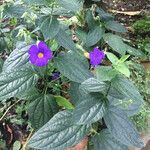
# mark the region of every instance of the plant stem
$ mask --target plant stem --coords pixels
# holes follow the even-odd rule
[[[3,115],[0,119],[1,122],[2,120],[6,115],[10,109],[16,105],[20,100],[17,101],[9,107],[7,109]]]

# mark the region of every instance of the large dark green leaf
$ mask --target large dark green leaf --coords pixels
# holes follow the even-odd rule
[[[26,91],[33,86],[34,86],[37,80],[37,75],[36,75],[32,72],[30,68],[24,68],[16,70],[15,69],[9,72],[8,70],[8,72],[4,72],[0,74],[0,100],[4,100],[8,98],[15,97],[19,96],[20,95]]]
[[[89,47],[94,45],[103,37],[104,31],[103,27],[98,26],[94,28],[95,29],[90,30],[86,38],[86,46]]]
[[[127,32],[127,29],[119,23],[115,21],[109,21],[107,22],[106,22],[105,26],[106,28],[111,30],[114,31],[119,32],[123,32],[123,33]]]
[[[47,16],[43,16],[42,18],[40,18],[39,22],[39,26],[41,30],[41,32],[42,32],[45,39],[46,40],[51,39],[56,36],[56,35],[59,31],[60,28],[59,23],[59,22],[56,17],[50,16],[51,15]]]
[[[56,36],[57,37],[55,37],[60,46],[61,46],[69,50],[76,51],[77,51],[76,47],[74,43],[71,38],[71,36],[67,35],[68,34],[64,31],[60,29],[60,30]]]
[[[126,51],[126,47],[122,40],[122,38],[116,35],[109,33],[108,33],[104,35],[104,39],[107,44],[115,51],[123,55],[124,55]]]
[[[92,139],[92,140],[94,143],[94,150],[128,150],[128,147],[124,145],[119,142],[112,136],[108,130],[109,129],[105,129],[103,130]]]
[[[75,82],[71,82],[70,87],[69,93],[71,98],[71,102],[75,105],[76,105],[80,102],[79,98],[81,95],[79,88],[80,84]]]
[[[4,63],[2,59],[0,57],[0,74],[2,71],[3,63]]]
[[[42,149],[53,150],[63,150],[74,146],[87,135],[89,131],[89,127],[87,126],[81,126],[73,125],[72,120],[72,113],[69,111],[62,111],[57,114],[47,123],[38,131],[32,136],[29,142],[28,146],[32,148],[39,149],[44,150]]]
[[[48,4],[48,0],[23,0],[24,2],[30,5],[47,5]]]
[[[95,93],[97,94],[91,94],[81,95],[83,96],[79,98],[80,100],[80,104],[79,102],[75,109],[73,113],[73,119],[76,124],[88,124],[93,123],[101,119],[104,115],[105,111],[105,107],[104,98],[100,93]]]
[[[132,116],[138,113],[140,109],[142,104],[143,104],[141,101],[128,99],[124,98],[125,99],[118,99],[111,96],[108,96],[108,99],[110,104],[119,108],[123,110],[128,116]],[[116,90],[116,95],[118,95],[118,94]]]
[[[31,122],[33,127],[37,129],[41,127],[49,121],[58,111],[57,103],[56,102],[53,96],[51,95],[39,95],[39,97],[33,101],[30,105],[28,110],[29,118]]]
[[[104,82],[102,82],[94,78],[90,78],[86,80],[80,85],[80,89],[81,89],[88,93],[91,92],[102,92],[107,90],[107,84]]]
[[[140,101],[141,103],[143,102],[143,98],[142,97],[138,91],[137,89],[132,82],[132,81],[129,80],[123,76],[119,75],[118,75],[112,80],[110,89],[108,94],[113,97],[116,98],[121,99],[119,98],[123,97],[129,100],[130,99],[136,101]],[[118,93],[117,95],[115,94]]]
[[[26,10],[28,9],[23,6],[19,5],[15,5],[7,6],[6,4],[4,11],[4,15],[6,15],[8,17],[21,17],[25,11],[28,11]]]
[[[29,51],[30,46],[26,46],[23,42],[22,45],[22,46],[17,47],[10,55],[6,60],[4,63],[3,67],[3,71],[8,71],[16,69],[21,68],[25,65],[28,64],[29,60],[28,49]]]
[[[137,131],[133,125],[129,120],[126,114],[120,109],[116,107],[112,106],[110,106],[104,118],[106,125],[110,132],[116,140],[117,140],[123,144],[128,146],[132,146],[139,147],[139,148],[143,147],[143,143],[141,142],[140,137]]]
[[[86,15],[86,19],[88,26],[88,27],[90,30],[94,29],[92,28],[96,26],[96,21],[95,23],[93,12],[91,10],[87,10]]]
[[[121,37],[120,36],[109,33],[108,33],[103,36],[103,37],[106,43],[115,51],[121,54],[122,55],[126,54],[124,53],[127,52],[131,55],[138,57],[143,58],[145,57],[144,53],[140,50],[138,50],[124,43]]]
[[[69,51],[70,52],[66,53],[60,55],[54,59],[54,64],[57,69],[65,76],[72,81],[80,83],[84,81],[92,76],[89,70],[88,70],[86,58],[85,60],[83,57],[76,53]]]
[[[78,0],[56,0],[56,2],[66,9],[72,11],[76,13],[77,12],[82,8],[83,4],[83,2]]]
[[[145,55],[140,49],[136,49],[126,44],[125,43],[126,49],[126,50],[129,54],[140,58],[144,58],[145,56]]]

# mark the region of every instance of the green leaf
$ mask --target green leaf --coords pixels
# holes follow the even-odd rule
[[[31,121],[32,126],[36,129],[38,129],[48,122],[58,111],[58,107],[56,102],[53,96],[51,95],[39,95],[38,98],[35,99],[29,106],[28,112],[30,121]]]
[[[105,41],[114,51],[115,51],[121,54],[122,55],[123,55],[127,52],[131,55],[142,58],[146,57],[145,56],[145,54],[140,50],[138,50],[124,43],[121,37],[120,36],[109,33],[106,34],[105,33],[103,37]]]
[[[113,53],[107,52],[106,53],[107,57],[112,63],[113,64],[117,64],[119,60]]]
[[[76,47],[70,36],[66,34],[66,32],[60,29],[58,33],[55,38],[56,38],[56,40],[59,44],[61,46],[67,49],[68,50],[77,51]]]
[[[77,28],[77,30],[75,32],[77,36],[83,43],[84,45],[86,42],[87,33],[80,28]]]
[[[2,59],[0,57],[0,74],[2,71],[3,63],[4,63]]]
[[[126,76],[126,77],[130,77],[130,70],[129,70],[127,65],[124,63],[120,63],[116,65],[114,65],[114,67],[115,69]]]
[[[71,11],[75,13],[76,13],[81,10],[81,9],[83,6],[83,2],[78,0],[68,0],[70,1],[66,0],[56,0],[57,3],[66,9]]]
[[[131,55],[125,55],[121,57],[119,61],[121,63],[125,62],[130,56]]]
[[[109,131],[113,136],[113,137],[121,143],[128,146],[134,146],[140,148],[144,146],[137,131],[134,127],[132,123],[129,120],[125,113],[120,109],[116,107],[110,106],[108,110],[108,111],[104,117],[104,120]]]
[[[81,101],[79,99],[81,95],[79,88],[80,84],[75,82],[71,82],[70,87],[69,93],[71,98],[71,102],[75,105],[76,105]]]
[[[112,67],[108,66],[98,66],[100,67],[96,67],[96,78],[100,81],[111,81],[117,74],[116,70],[112,69]]]
[[[96,11],[100,17],[101,20],[104,21],[109,21],[114,19],[114,17],[110,14],[106,12],[102,9],[97,7],[96,10]]]
[[[134,115],[138,113],[140,110],[142,104],[141,101],[134,100],[128,99],[124,98],[126,99],[118,99],[111,96],[106,97],[108,98],[110,105],[112,105],[121,109],[128,115],[126,116],[130,116],[129,117]],[[116,96],[118,93],[119,92],[116,92]]]
[[[39,26],[41,30],[41,32],[42,32],[45,39],[46,40],[54,38],[59,31],[60,27],[59,22],[56,17],[52,16],[48,15],[50,16],[44,16],[40,18],[39,22]]]
[[[54,59],[54,64],[57,69],[65,76],[72,81],[80,83],[84,81],[92,76],[90,71],[88,69],[87,60],[83,57],[76,53],[69,51],[70,52],[66,53],[60,55]]]
[[[0,100],[4,100],[8,98],[15,97],[19,96],[20,95],[26,91],[30,88],[35,85],[36,82],[38,77],[32,72],[30,68],[21,68],[23,69],[14,70],[6,72],[1,73],[0,76]]]
[[[95,28],[96,24],[93,13],[91,10],[87,10],[86,15],[86,19],[88,26],[88,27],[91,31],[93,28],[94,26]]]
[[[80,89],[84,90],[84,91],[89,93],[90,92],[102,92],[107,90],[107,84],[104,82],[102,82],[94,78],[90,78],[86,80],[80,85]]]
[[[128,147],[124,145],[119,142],[112,136],[108,130],[109,129],[105,129],[103,130],[92,139],[92,140],[94,144],[94,150],[128,150]]]
[[[110,89],[108,94],[111,96],[119,99],[120,97],[124,97],[124,98],[133,100],[138,101],[142,102],[141,103],[143,102],[143,98],[142,97],[138,91],[137,89],[132,82],[132,81],[129,80],[123,76],[119,75],[118,75],[112,80]],[[116,90],[118,94],[116,96]]]
[[[129,54],[140,58],[145,58],[145,54],[141,51],[143,50],[139,50],[132,47],[126,44],[125,43],[126,50]]]
[[[65,98],[61,96],[55,96],[55,99],[58,105],[67,109],[74,109],[74,106],[69,102],[70,101]]]
[[[6,15],[8,17],[21,17],[26,10],[27,12],[27,8],[23,7],[25,6],[18,5],[14,5],[8,6],[6,5],[4,9],[4,13],[3,11],[4,15]]]
[[[24,2],[30,5],[47,5],[48,4],[47,0],[23,0]]]
[[[15,143],[13,145],[13,150],[20,150],[21,146],[21,145],[20,141],[15,141]]]
[[[105,111],[105,107],[104,98],[100,93],[95,93],[97,94],[91,94],[81,95],[83,96],[78,99],[80,99],[80,103],[78,103],[73,113],[73,119],[76,124],[88,124],[93,123],[101,119],[104,115]]]
[[[23,43],[22,42],[21,46],[18,47],[14,50],[13,51],[9,56],[4,63],[3,67],[3,71],[8,71],[20,68],[24,68],[22,67],[26,65],[29,63],[29,58],[28,51],[31,45],[27,46]]]
[[[124,55],[126,51],[126,45],[123,43],[122,38],[116,35],[109,33],[108,33],[103,36],[103,37],[106,43],[115,51],[122,55]]]
[[[72,112],[68,111],[64,111],[57,113],[54,117],[39,130],[32,136],[28,144],[29,147],[37,149],[43,149],[56,150],[60,150],[67,149],[67,148],[75,146],[80,141],[88,134],[89,130],[89,126],[73,125],[72,120]]]
[[[116,32],[120,32],[124,33],[127,32],[127,29],[119,23],[115,21],[109,21],[107,22],[106,22],[105,26],[106,28]]]
[[[39,93],[37,88],[36,87],[32,87],[19,96],[20,99],[28,100],[32,100],[30,101],[37,99],[39,97]]]
[[[99,26],[96,27],[92,30],[90,30],[86,38],[86,46],[89,47],[94,45],[102,38],[105,31],[103,30],[105,29]]]

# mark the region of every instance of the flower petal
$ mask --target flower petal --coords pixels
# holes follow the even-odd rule
[[[28,53],[31,55],[35,55],[36,53],[36,56],[39,52],[37,45],[32,45],[29,49]]]
[[[33,54],[35,55],[30,55],[29,59],[32,64],[35,64],[38,58],[37,55]]]
[[[105,57],[105,56],[104,52],[99,50],[98,48],[94,48],[93,51],[90,52],[90,61],[91,65],[95,66],[101,63],[102,61]]]
[[[35,63],[36,66],[41,67],[46,66],[47,65],[49,60],[48,59],[43,57],[43,58],[38,59],[40,58],[38,58]]]
[[[47,59],[52,59],[52,54],[53,56],[52,52],[48,47],[45,42],[41,41],[38,43],[38,47],[41,53],[42,51],[44,55]]]

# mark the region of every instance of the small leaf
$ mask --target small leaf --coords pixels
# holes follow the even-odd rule
[[[104,115],[105,111],[105,107],[104,98],[100,93],[95,93],[97,94],[91,94],[81,95],[83,96],[78,99],[80,99],[80,103],[78,103],[73,113],[73,119],[76,124],[88,124],[93,123],[101,119]]]
[[[55,96],[55,99],[58,105],[67,109],[74,109],[74,106],[65,98],[61,96]]]
[[[121,57],[119,61],[121,63],[125,62],[130,56],[131,55],[125,55]]]
[[[73,125],[72,120],[72,112],[70,111],[64,111],[57,113],[54,117],[39,130],[32,136],[28,144],[29,147],[37,149],[43,149],[56,150],[60,150],[67,149],[67,148],[75,146],[77,144],[88,134],[89,130],[89,126]]]
[[[140,148],[144,146],[137,131],[134,127],[132,123],[129,120],[125,113],[120,109],[116,107],[110,106],[108,110],[108,111],[104,117],[105,122],[107,127],[109,131],[113,136],[116,140],[120,141],[120,143],[121,143],[128,146],[134,146]]]
[[[39,22],[39,26],[41,30],[42,34],[43,33],[45,40],[51,39],[54,38],[59,31],[60,27],[59,25],[59,21],[57,20],[58,19],[52,16],[42,16],[44,17],[40,18]]]
[[[107,52],[106,54],[108,59],[113,63],[111,64],[117,64],[119,60],[113,53]]]
[[[21,143],[19,141],[15,141],[15,143],[13,145],[13,150],[20,150],[21,146]]]
[[[119,142],[112,136],[108,130],[109,129],[105,129],[103,130],[92,139],[92,140],[94,143],[94,150],[128,150],[128,147]]]
[[[100,17],[101,20],[104,21],[109,21],[114,19],[114,17],[110,14],[106,12],[102,9],[97,7],[96,10],[96,11]]]
[[[58,107],[56,102],[55,101],[54,97],[50,95],[39,95],[30,105],[28,110],[29,118],[33,127],[36,129],[38,129],[48,122],[58,111]]]
[[[105,26],[106,28],[116,32],[120,32],[124,33],[127,32],[127,29],[119,23],[115,21],[109,21],[107,22],[106,22]]]
[[[72,81],[80,83],[84,81],[92,76],[90,70],[89,72],[88,67],[87,60],[83,57],[76,53],[69,51],[69,52],[65,54],[65,53],[60,55],[54,59],[54,64],[57,69],[65,76]]]
[[[104,32],[105,32],[103,28],[99,26],[95,27],[94,29],[90,30],[86,38],[86,46],[89,47],[95,45],[103,36]]]
[[[72,38],[68,35],[67,34],[66,32],[60,29],[60,30],[56,36],[56,38],[55,36],[56,40],[59,44],[61,46],[67,49],[68,50],[77,51],[76,47],[73,41],[72,42]]]

